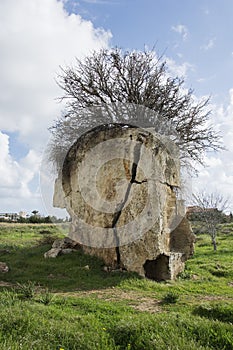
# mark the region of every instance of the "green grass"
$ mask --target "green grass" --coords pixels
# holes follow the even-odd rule
[[[50,242],[56,237],[63,237],[67,229],[51,225],[0,225],[0,261],[6,262],[10,268],[9,273],[0,273],[0,344],[2,349],[19,350],[39,349],[92,350],[154,350],[195,350],[229,350],[233,348],[233,225],[225,224],[219,227],[218,242],[218,251],[214,252],[208,235],[202,234],[197,236],[195,254],[186,264],[186,268],[176,281],[170,281],[159,283],[141,278],[134,273],[120,272],[106,272],[102,271],[103,263],[100,259],[83,254],[79,251],[52,259],[44,259],[43,255],[51,246]],[[84,268],[88,265],[89,269]]]

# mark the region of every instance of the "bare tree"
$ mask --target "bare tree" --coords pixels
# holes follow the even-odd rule
[[[168,134],[172,131],[167,127],[171,125],[176,134],[176,142],[183,151],[184,156],[201,163],[203,154],[207,150],[219,150],[221,146],[219,135],[210,123],[210,111],[207,110],[209,98],[196,103],[191,88],[188,92],[184,87],[184,80],[178,77],[172,78],[167,72],[166,62],[156,56],[155,51],[143,51],[123,52],[117,49],[103,50],[96,52],[82,60],[76,59],[76,65],[72,67],[61,68],[61,73],[56,80],[65,94],[59,99],[66,103],[64,115],[49,129],[53,135],[50,150],[50,158],[59,164],[61,152],[69,146],[75,135],[77,137],[85,131],[96,125],[92,121],[97,118],[100,125],[102,118],[105,123],[122,122],[122,114],[126,123],[137,125],[137,113],[123,109],[119,114],[119,104],[127,105],[131,104],[144,107],[143,121],[146,127],[154,127],[156,132],[162,132],[158,128],[161,123],[165,126],[162,133]],[[84,109],[101,106],[100,113],[84,113]],[[144,112],[148,109],[154,113]],[[140,119],[142,114],[140,110]]]
[[[193,201],[196,208],[196,213],[199,218],[205,223],[206,229],[211,238],[211,241],[216,252],[217,248],[216,238],[217,236],[217,225],[221,222],[224,210],[226,210],[229,206],[229,198],[226,198],[222,195],[217,192],[207,193],[204,191],[202,191],[193,195]]]

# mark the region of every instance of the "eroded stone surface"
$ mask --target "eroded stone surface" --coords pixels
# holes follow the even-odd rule
[[[193,252],[194,235],[187,220],[183,218],[184,209],[182,202],[178,200],[176,194],[180,184],[179,162],[177,149],[169,140],[145,130],[133,127],[124,127],[112,124],[111,126],[103,126],[96,128],[82,136],[71,148],[65,159],[61,175],[55,185],[54,206],[66,207],[72,219],[69,237],[80,244],[85,252],[96,255],[104,259],[106,265],[124,268],[156,280],[174,279],[178,273],[183,270],[185,261]]]
[[[56,239],[53,244],[50,250],[44,253],[44,257],[47,258],[55,258],[60,255],[65,254],[69,254],[80,249],[82,249],[80,245],[77,241],[74,241],[68,237],[66,237],[62,239]]]

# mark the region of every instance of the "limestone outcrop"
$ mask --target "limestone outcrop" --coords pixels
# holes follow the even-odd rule
[[[73,241],[77,241],[85,252],[101,257],[107,266],[122,268],[139,273],[141,275],[158,281],[176,278],[177,274],[183,270],[185,261],[193,254],[194,237],[188,221],[185,217],[183,202],[179,197],[180,179],[180,167],[178,151],[173,142],[166,138],[147,130],[127,125],[112,124],[100,126],[81,136],[72,146],[66,156],[61,173],[55,183],[54,206],[66,208],[72,219],[69,236]]]
[[[55,258],[60,255],[68,254],[78,250],[82,249],[79,243],[75,241],[74,241],[68,237],[63,238],[65,239],[57,239],[54,241],[50,250],[44,253],[44,257],[47,258]]]

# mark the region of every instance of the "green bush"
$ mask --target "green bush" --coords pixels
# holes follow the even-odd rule
[[[29,281],[25,283],[17,283],[17,290],[18,292],[23,298],[27,299],[31,299],[35,296],[36,288],[35,282],[31,281]]]
[[[45,305],[48,305],[55,299],[54,294],[50,292],[48,288],[47,288],[41,292],[39,296],[39,302]]]
[[[173,304],[177,302],[179,298],[178,294],[172,291],[168,291],[170,292],[167,292],[165,296],[162,299],[162,303],[165,304]]]

